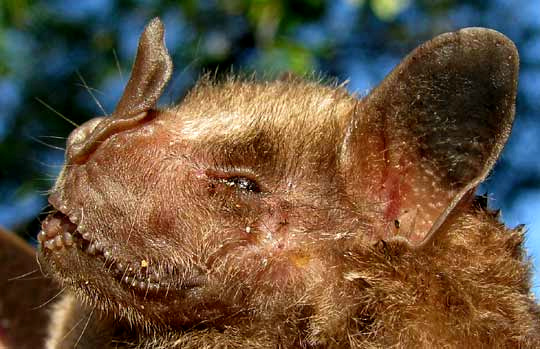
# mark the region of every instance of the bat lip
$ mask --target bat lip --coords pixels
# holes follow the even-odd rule
[[[185,275],[179,268],[171,266],[163,266],[148,259],[134,259],[128,261],[118,257],[114,252],[115,247],[111,248],[107,247],[100,241],[87,232],[81,231],[78,225],[72,222],[67,214],[55,209],[55,211],[49,214],[42,223],[42,229],[38,235],[39,249],[42,255],[65,278],[76,279],[73,274],[79,275],[65,270],[71,261],[70,255],[76,256],[77,263],[83,263],[91,266],[92,273],[113,279],[124,290],[141,294],[145,297],[160,296],[167,296],[177,292],[184,292],[190,289],[201,287],[206,284],[206,277],[201,273],[193,275]]]

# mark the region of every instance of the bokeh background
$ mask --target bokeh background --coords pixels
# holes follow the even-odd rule
[[[280,0],[179,0],[175,1],[51,0],[0,0],[0,225],[34,242],[39,228],[40,212],[47,209],[46,194],[62,164],[65,139],[73,127],[60,114],[79,124],[93,116],[111,112],[127,80],[139,35],[150,18],[160,16],[166,25],[166,42],[175,64],[174,80],[161,100],[162,104],[172,104],[181,98],[203,72],[227,73],[258,71],[270,76],[287,71],[303,74],[314,71],[349,81],[349,91],[364,95],[381,80],[406,53],[420,43],[440,33],[468,26],[485,26],[501,31],[515,42],[521,54],[521,64],[516,123],[507,147],[491,178],[479,189],[480,193],[489,193],[491,207],[502,208],[503,219],[511,227],[523,222],[529,229],[527,247],[535,265],[535,293],[540,296],[540,76],[540,3],[531,0],[491,1],[323,0],[284,1]]]

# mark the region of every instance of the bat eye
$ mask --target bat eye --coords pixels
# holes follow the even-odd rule
[[[224,179],[223,178],[223,182],[227,185],[231,187],[234,187],[240,190],[245,191],[256,193],[260,193],[261,191],[259,185],[254,181],[248,178],[244,177],[238,177],[232,177]]]

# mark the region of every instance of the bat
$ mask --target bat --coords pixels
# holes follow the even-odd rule
[[[496,211],[489,210],[486,198],[474,196],[477,186],[488,177],[511,131],[514,116],[519,60],[515,45],[501,33],[485,28],[468,28],[440,35],[416,48],[366,97],[349,93],[344,85],[289,76],[271,81],[230,77],[219,82],[204,76],[179,104],[160,109],[155,106],[172,74],[172,62],[163,41],[164,29],[159,19],[153,19],[142,33],[130,79],[112,115],[91,119],[73,131],[68,138],[64,166],[48,199],[54,210],[43,220],[39,240],[39,263],[60,294],[50,307],[50,320],[42,340],[46,348],[327,348],[540,347],[540,312],[530,288],[530,263],[523,248],[524,228],[507,229]],[[14,343],[7,328],[4,343]]]

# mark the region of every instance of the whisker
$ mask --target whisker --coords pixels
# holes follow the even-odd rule
[[[56,150],[60,150],[64,152],[65,150],[64,148],[53,145],[36,138],[37,137],[30,136],[30,140],[31,139],[35,142],[45,146],[52,149]]]
[[[53,209],[50,209],[52,210],[42,211],[42,214],[46,214],[47,215],[52,213],[56,213],[57,211]]]
[[[36,161],[36,163],[44,167],[50,168],[53,169],[62,168],[64,165],[62,163],[58,163],[52,164],[42,161]],[[56,176],[43,176],[45,179],[56,178]]]
[[[37,190],[36,193],[41,196],[49,196],[51,194],[51,190],[50,189],[48,190]],[[48,179],[44,178],[40,179],[36,179],[42,182],[46,182],[49,183],[54,179],[52,178]]]
[[[35,269],[33,270],[18,276],[7,279],[9,281],[13,281],[20,280],[32,274],[37,272],[38,270],[39,269]],[[24,279],[27,280],[32,280],[30,279]]]
[[[104,115],[108,115],[102,105],[96,97],[92,91],[94,90],[90,88],[83,77],[80,73],[81,72],[77,71],[77,74],[83,85],[86,89],[87,91]]]
[[[68,287],[64,287],[57,293],[49,299],[42,304],[36,307],[32,308],[32,310],[36,310],[40,309],[44,307],[50,303],[63,293],[67,288]]]
[[[35,277],[27,278],[20,281],[28,281],[41,280],[46,279],[45,277],[41,276],[37,277],[37,276]]]
[[[74,329],[78,327],[81,322],[82,322],[84,318],[82,318],[78,321],[72,326],[70,330],[66,332],[64,336],[62,337],[61,341],[65,340]]]
[[[92,316],[93,316],[94,311],[96,308],[96,306],[94,306],[91,311],[80,335],[74,345],[73,348],[76,348],[78,344],[82,338],[88,326]]]
[[[113,49],[113,54],[115,61],[118,72],[122,81],[124,81],[123,73],[122,72],[119,59],[118,58],[117,53],[115,49]]]
[[[70,119],[61,113],[56,110],[51,106],[42,100],[38,97],[35,97],[36,100],[48,109],[75,127],[79,127],[79,125],[74,122]]]
[[[145,301],[147,298],[147,296],[149,292],[150,284],[150,278],[148,278],[147,283],[147,287],[145,292],[144,299]]]
[[[67,140],[67,137],[61,136],[38,136],[38,138],[47,138],[54,139],[63,140]]]
[[[82,83],[76,83],[76,86],[81,87],[96,93],[97,94],[104,95],[104,93],[98,89],[96,88],[85,85]]]
[[[45,142],[35,137],[31,136],[30,137],[31,139],[36,142],[43,145],[55,150],[59,150],[63,152],[65,151],[65,148],[56,146]]]
[[[41,274],[45,277],[47,277],[44,272],[40,261],[39,258],[38,253],[36,253],[35,256],[36,262],[39,268]]]

